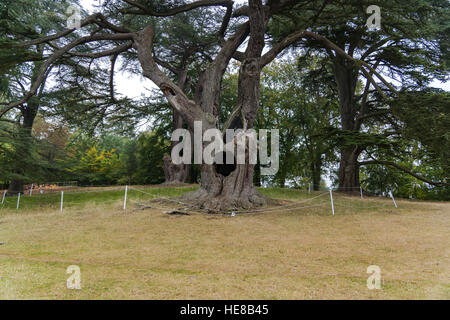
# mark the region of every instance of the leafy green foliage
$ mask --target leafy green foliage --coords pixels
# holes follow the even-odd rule
[[[164,137],[154,132],[147,133],[143,133],[138,137],[137,144],[138,148],[137,155],[138,168],[135,175],[135,181],[140,184],[158,184],[165,181],[162,158],[166,153],[170,153],[170,144],[168,140],[164,139]]]
[[[395,117],[401,121],[403,125],[401,129],[403,138],[419,142],[423,150],[431,158],[435,160],[435,165],[442,167],[443,171],[448,174],[450,171],[450,92],[425,91],[411,92],[406,92],[399,96],[392,104],[392,111]]]

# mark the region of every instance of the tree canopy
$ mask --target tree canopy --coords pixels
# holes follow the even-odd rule
[[[448,93],[430,88],[432,80],[448,81],[449,64],[448,39],[450,5],[446,0],[380,1],[362,1],[252,0],[237,4],[230,0],[166,1],[120,0],[104,1],[96,13],[90,14],[80,9],[80,28],[67,28],[67,6],[80,6],[77,1],[42,1],[36,6],[28,0],[6,1],[0,5],[0,95],[1,155],[10,166],[4,170],[4,180],[10,182],[10,190],[20,192],[31,172],[38,172],[28,163],[34,156],[48,164],[34,161],[40,168],[49,167],[49,153],[33,151],[41,139],[36,127],[43,123],[56,124],[70,132],[68,140],[86,135],[92,139],[85,148],[58,148],[67,150],[75,165],[64,173],[81,174],[84,183],[119,183],[136,180],[136,174],[146,176],[138,181],[160,183],[164,171],[166,183],[171,181],[171,170],[185,173],[172,181],[180,182],[200,180],[201,189],[187,196],[191,202],[214,211],[262,205],[268,200],[258,192],[253,183],[274,183],[280,185],[304,186],[311,182],[316,189],[321,187],[323,174],[334,177],[341,191],[351,192],[363,187],[377,193],[386,192],[386,170],[394,170],[402,182],[407,175],[425,189],[448,191],[448,135]],[[223,175],[216,163],[177,167],[170,163],[170,131],[181,128],[193,131],[195,122],[202,122],[202,132],[217,128],[224,136],[226,129],[279,128],[283,133],[280,140],[282,166],[274,177],[259,177],[259,165],[234,163],[229,173]],[[118,92],[116,77],[119,72],[139,75],[152,81],[156,88],[151,97],[129,97]],[[373,30],[366,25],[371,13],[366,9],[375,4],[381,9],[379,29]],[[94,138],[123,135],[113,146],[101,147]],[[153,123],[146,134],[135,130],[144,120]],[[159,170],[144,170],[138,163],[145,163]],[[406,196],[410,191],[398,191]]]

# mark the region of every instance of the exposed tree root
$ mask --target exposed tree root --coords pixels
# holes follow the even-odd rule
[[[255,188],[253,192],[237,195],[231,195],[221,194],[213,196],[206,190],[202,188],[199,190],[185,194],[179,199],[183,202],[187,202],[193,209],[204,209],[213,214],[216,213],[221,213],[240,210],[248,210],[254,208],[263,206],[268,203],[269,199],[259,193]]]

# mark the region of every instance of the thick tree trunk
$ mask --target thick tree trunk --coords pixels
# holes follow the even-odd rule
[[[16,195],[19,193],[24,194],[24,181],[23,177],[25,176],[26,172],[25,170],[28,164],[27,161],[29,159],[31,147],[32,131],[33,124],[38,111],[39,105],[35,103],[31,100],[24,108],[22,111],[23,118],[23,122],[18,131],[17,144],[15,154],[17,158],[15,162],[15,168],[13,173],[13,177],[9,186],[7,193],[9,195]]]
[[[239,209],[248,209],[257,206],[261,206],[266,204],[266,198],[259,193],[253,184],[253,179],[254,165],[245,164],[241,165],[237,165],[235,170],[226,176],[216,172],[216,167],[213,165],[207,165],[205,164],[201,166],[201,186],[199,190],[185,195],[184,198],[190,201],[201,208],[208,209],[213,213],[220,211],[229,211]]]
[[[181,184],[186,183],[190,175],[191,164],[183,164],[177,165],[173,163],[171,157],[166,154],[163,158],[163,168],[165,176],[165,184]],[[180,114],[175,110],[173,110],[173,130],[179,129],[183,128],[183,120]],[[172,149],[176,145],[177,141],[172,143]]]
[[[355,97],[358,74],[358,70],[354,67],[353,63],[342,57],[336,57],[334,61],[334,70],[339,96],[341,120],[341,130],[358,132],[356,127],[355,129],[355,120],[356,114]],[[347,146],[341,148],[339,174],[338,172],[339,184],[339,190],[345,192],[352,192],[359,189],[360,185],[359,178],[359,167],[357,164],[357,160],[360,153],[359,147],[355,145]]]
[[[248,45],[240,70],[237,112],[233,114],[232,121],[239,119],[240,124],[239,128],[246,130],[252,128],[258,111],[261,65],[261,56],[265,43],[264,38],[268,16],[261,0],[249,0],[249,17],[250,23],[243,24],[234,35],[225,42],[214,60],[200,76],[195,95],[195,101],[190,100],[180,87],[174,84],[159,68],[154,59],[152,49],[155,31],[151,24],[139,32],[134,39],[134,46],[137,50],[144,76],[153,81],[162,91],[173,108],[179,112],[191,131],[195,121],[201,121],[203,130],[218,128],[218,109],[219,105],[222,79],[230,60],[238,48],[250,34]],[[224,173],[218,165],[201,164],[201,186],[199,190],[183,196],[193,202],[191,204],[211,209],[212,211],[245,208],[264,204],[266,199],[261,195],[253,185],[254,165],[249,164],[247,159],[247,163],[238,165],[230,172]]]
[[[341,152],[340,159],[340,164],[338,173],[339,185],[339,191],[351,193],[354,192],[359,192],[360,185],[359,174],[360,169],[358,163],[358,157],[360,153],[354,153],[355,147],[351,147],[349,148],[343,148]]]
[[[163,168],[165,176],[165,184],[181,184],[185,183],[190,175],[190,165],[185,164],[175,165],[172,161],[171,157],[168,155],[163,156]]]
[[[223,211],[243,208],[245,209],[266,204],[266,198],[258,192],[253,183],[254,175],[254,165],[249,164],[248,149],[246,147],[246,164],[235,165],[233,171],[225,175],[218,173],[217,166],[204,164],[201,168],[201,188],[194,193],[186,195],[187,198],[198,203],[203,207],[209,209]],[[253,128],[259,106],[261,66],[261,55],[265,44],[264,41],[267,19],[261,0],[249,0],[250,37],[247,49],[239,71],[237,106],[230,119],[229,126],[225,125],[226,129],[241,129],[245,131]],[[204,73],[202,82],[197,96],[203,111],[212,116],[210,123],[215,122],[217,127],[218,112],[217,108],[220,96],[220,84],[222,77],[215,77],[215,82],[207,79],[213,75],[209,73]],[[219,72],[224,72],[225,68]]]
[[[16,195],[19,193],[24,194],[24,184],[23,180],[19,179],[12,179],[12,180],[7,191],[7,195],[10,196]],[[23,174],[22,172],[14,172],[18,175]]]
[[[183,164],[177,165],[173,163],[171,158],[168,154],[163,157],[163,168],[165,175],[165,184],[181,184],[186,183],[190,175],[191,164]],[[173,130],[182,129],[184,124],[182,116],[177,110],[173,109],[172,112],[172,116]],[[187,79],[187,70],[182,68],[177,72],[178,80],[177,86],[182,90],[185,90]],[[178,143],[176,142],[172,142],[172,148]],[[181,64],[184,65],[184,63]]]
[[[349,147],[351,148],[346,148],[341,151],[341,158],[339,170],[339,191],[350,193],[359,192],[360,185],[359,174],[359,166],[357,161],[359,154],[357,147]]]
[[[259,163],[255,165],[254,170],[254,185],[257,187],[261,187],[261,168]]]
[[[286,177],[284,173],[283,175],[279,177],[278,182],[279,189],[280,188],[285,188],[286,184]]]

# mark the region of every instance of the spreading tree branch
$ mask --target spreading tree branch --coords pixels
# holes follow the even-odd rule
[[[114,75],[116,62],[119,55],[119,53],[115,53],[112,57],[111,55],[110,75],[110,80],[109,84],[110,90],[110,96],[112,101],[115,102],[116,102],[115,96],[114,93]]]
[[[224,41],[225,34],[232,16],[233,8],[233,3],[231,0],[230,3],[227,5],[226,6],[227,9],[225,14],[220,28],[218,32],[219,41],[223,43]]]
[[[131,0],[122,0],[125,2],[138,9],[135,10],[129,9],[122,9],[121,12],[127,14],[141,15],[145,15],[159,17],[167,17],[175,15],[180,13],[189,11],[200,7],[219,6],[228,6],[233,5],[233,1],[229,0],[202,0],[187,4],[168,10],[164,12],[157,12],[142,4]]]
[[[183,90],[173,83],[167,75],[160,70],[154,59],[152,50],[153,44],[153,39],[155,32],[152,25],[148,25],[147,27],[137,33],[134,38],[134,46],[138,53],[138,57],[143,71],[143,75],[154,82],[160,89],[163,92],[171,106],[182,115],[184,120],[189,124],[192,125],[195,120],[202,119],[203,113],[199,107],[184,94]]]
[[[91,15],[82,21],[80,23],[80,28],[84,27],[88,25],[97,24],[103,28],[111,30],[115,32],[122,33],[130,33],[126,28],[116,26],[107,21],[106,17],[100,13],[95,14]],[[0,48],[11,47],[27,47],[40,44],[45,43],[62,38],[74,32],[76,28],[66,29],[60,32],[53,35],[19,43],[12,44],[8,43],[0,46]]]
[[[45,80],[47,72],[52,66],[55,62],[75,47],[79,45],[95,41],[108,40],[129,40],[134,38],[134,33],[122,33],[118,34],[96,34],[89,36],[82,37],[75,40],[51,54],[49,58],[43,63],[35,80],[32,84],[30,89],[28,93],[20,100],[9,104],[4,108],[0,112],[0,118],[10,110],[16,107],[25,103],[32,97],[36,95],[37,91],[44,80]]]
[[[335,54],[339,55],[353,62],[357,65],[361,66],[361,69],[366,78],[374,85],[383,97],[386,97],[374,79],[363,67],[367,68],[372,73],[378,78],[393,92],[397,94],[399,92],[371,66],[365,62],[354,58],[348,54],[343,49],[325,37],[314,32],[303,30],[299,30],[289,35],[271,49],[261,58],[261,67],[263,67],[272,61],[285,49],[301,39],[306,37],[315,39],[321,42],[327,49],[335,52]]]
[[[369,161],[364,161],[357,163],[361,166],[370,165],[384,165],[393,167],[414,177],[422,181],[434,186],[441,187],[448,184],[441,182],[436,182],[425,178],[418,174],[395,163],[390,161],[378,160],[371,160]]]

